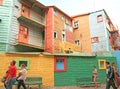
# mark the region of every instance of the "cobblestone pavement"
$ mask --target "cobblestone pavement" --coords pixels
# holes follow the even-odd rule
[[[62,87],[64,86],[58,87],[44,87],[43,85],[41,89],[105,89],[105,85],[102,85],[97,88],[93,87],[86,87],[74,86],[66,86]],[[37,87],[33,87],[30,89],[39,89]],[[6,88],[0,87],[0,89],[4,89]],[[112,87],[109,89],[114,89]],[[119,89],[120,89],[120,87],[118,88]],[[23,89],[22,87],[21,89]],[[14,87],[14,89],[15,89],[15,88]]]

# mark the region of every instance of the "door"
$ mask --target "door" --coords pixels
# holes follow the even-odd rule
[[[18,42],[27,43],[28,43],[28,28],[26,26],[20,25],[18,37]]]

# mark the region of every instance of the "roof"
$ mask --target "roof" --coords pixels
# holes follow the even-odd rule
[[[70,17],[75,18],[77,17],[89,15],[89,13],[84,13],[86,14],[80,14],[73,16]]]
[[[36,0],[28,0],[33,3],[34,6],[34,4],[42,8],[46,8],[47,7],[38,1]],[[24,2],[26,0],[21,0],[19,1]]]
[[[110,22],[113,26],[114,28],[114,25],[111,20],[106,11],[104,10],[106,9],[101,9],[103,10],[99,10],[92,12],[86,13],[73,16],[71,17],[74,18],[82,16],[89,15],[97,12],[104,11],[104,12],[108,18]]]
[[[69,18],[72,19],[70,16],[57,7],[55,6],[46,6],[48,7],[52,7],[56,9],[62,13]]]

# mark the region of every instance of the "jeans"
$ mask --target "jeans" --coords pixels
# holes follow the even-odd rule
[[[23,80],[18,80],[18,88],[16,89],[20,89],[21,84],[22,85],[24,89],[27,89]]]
[[[116,85],[115,87],[115,83],[114,79],[110,79],[110,80],[106,82],[106,89],[110,89],[111,85],[113,88],[113,89],[117,89]]]
[[[10,78],[12,79],[8,80],[8,83],[6,85],[6,89],[12,89],[12,85],[16,82],[16,78]]]

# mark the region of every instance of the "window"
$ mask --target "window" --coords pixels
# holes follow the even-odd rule
[[[72,26],[68,25],[70,24],[65,23],[65,29],[71,31],[72,33]]]
[[[29,69],[29,64],[30,66],[29,59],[18,59],[16,63],[17,69],[21,69],[20,66],[21,64],[25,64],[26,65],[26,69]]]
[[[54,10],[54,14],[56,17],[57,13],[57,10],[55,8]]]
[[[0,5],[2,5],[2,0],[0,0]]]
[[[103,20],[103,18],[101,14],[97,16],[97,22],[102,22]]]
[[[66,41],[66,35],[64,30],[62,30],[62,41],[66,42],[64,41]]]
[[[75,21],[74,24],[74,28],[78,28],[78,21]]]
[[[54,32],[54,38],[57,38],[57,32]]]
[[[80,45],[80,41],[79,40],[75,40],[75,44]]]
[[[98,63],[99,69],[106,69],[106,60],[98,60]]]
[[[65,72],[66,70],[66,57],[55,57],[54,60],[54,71],[57,72]]]
[[[92,39],[91,37],[91,42],[94,43],[100,42],[99,41],[98,37],[93,37]]]
[[[62,20],[65,20],[65,16],[63,14],[62,16]]]

